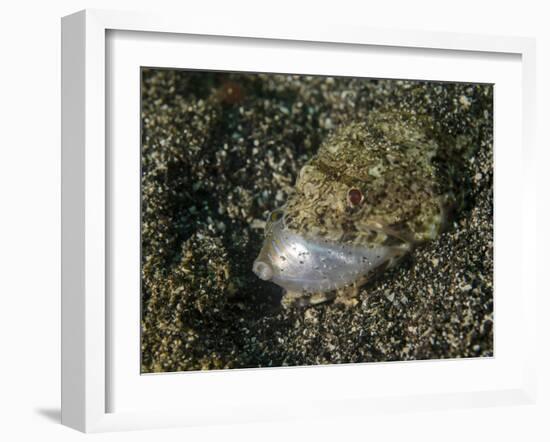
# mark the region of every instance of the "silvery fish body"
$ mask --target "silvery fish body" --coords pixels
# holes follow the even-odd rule
[[[317,294],[344,290],[350,286],[352,293],[374,273],[394,264],[417,244],[433,239],[442,231],[455,200],[448,158],[452,157],[453,141],[435,136],[433,121],[429,118],[413,115],[372,112],[366,122],[353,122],[340,128],[322,144],[317,154],[303,166],[299,173],[294,190],[282,208],[272,212],[266,226],[264,245],[252,268],[261,279],[272,281],[287,290],[287,297],[327,300],[331,296],[311,297]]]
[[[365,275],[385,262],[396,254],[391,247],[379,246],[372,247],[341,243],[313,238],[307,238],[290,230],[284,228],[283,217],[270,224],[266,237],[264,247],[255,263],[254,270],[260,278],[271,281],[291,292],[324,292],[340,289],[354,283],[361,275]]]

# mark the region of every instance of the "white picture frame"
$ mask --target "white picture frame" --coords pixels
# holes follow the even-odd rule
[[[476,53],[481,58],[486,54],[512,54],[521,58],[521,122],[521,152],[523,184],[521,190],[522,209],[521,213],[522,235],[519,246],[521,258],[521,297],[517,305],[522,314],[516,318],[524,337],[535,336],[535,324],[527,318],[535,318],[536,292],[534,272],[536,267],[526,256],[537,256],[529,249],[535,245],[534,213],[535,177],[533,172],[535,84],[535,41],[527,38],[347,28],[320,24],[296,27],[282,25],[215,23],[193,17],[185,18],[121,12],[87,10],[62,18],[62,354],[62,423],[81,431],[90,432],[203,424],[327,416],[337,414],[362,414],[381,409],[389,411],[534,403],[536,391],[533,339],[525,339],[526,345],[517,355],[522,375],[504,387],[451,393],[391,394],[374,398],[366,396],[314,398],[309,401],[309,407],[296,407],[285,409],[275,402],[272,406],[256,404],[250,395],[235,401],[234,408],[197,408],[194,413],[183,408],[140,411],[109,411],[110,372],[113,359],[107,332],[113,319],[107,294],[108,280],[108,246],[113,231],[107,229],[111,200],[107,183],[109,162],[106,125],[109,114],[107,94],[108,32],[138,32],[177,36],[215,36],[220,38],[263,39],[290,44],[302,42],[385,48],[419,49]],[[263,383],[259,370],[233,375],[223,371],[200,379],[200,383],[223,382],[224,376],[232,376],[232,382],[247,376]],[[363,370],[362,366],[323,368],[318,376],[330,378],[334,370]],[[271,370],[271,376],[301,377],[299,369],[292,372]]]

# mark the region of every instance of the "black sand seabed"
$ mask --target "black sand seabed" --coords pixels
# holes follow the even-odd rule
[[[142,369],[143,373],[190,370],[493,356],[493,217],[492,86],[486,85],[451,84],[274,75],[245,75],[144,69],[142,87]],[[330,130],[347,121],[364,119],[370,110],[382,107],[413,110],[433,115],[443,131],[451,135],[466,134],[474,140],[474,152],[463,173],[465,202],[446,232],[436,240],[416,249],[404,262],[362,288],[357,306],[350,308],[328,303],[308,308],[284,309],[280,306],[281,288],[258,279],[250,270],[263,240],[262,222],[270,211],[284,204],[301,166],[314,154]]]

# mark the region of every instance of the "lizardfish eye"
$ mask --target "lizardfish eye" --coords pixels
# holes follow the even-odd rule
[[[348,202],[350,206],[354,207],[357,206],[362,203],[364,198],[363,194],[359,189],[355,188],[351,188],[348,192],[347,197]]]

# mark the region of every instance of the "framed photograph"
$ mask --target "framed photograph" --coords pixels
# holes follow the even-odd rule
[[[317,25],[297,28],[228,23],[221,27],[206,21],[94,10],[76,13],[62,20],[62,352],[62,423],[86,432],[370,413],[531,403],[535,395],[533,321],[536,296],[532,247],[535,242],[532,162],[534,107],[534,40],[521,38],[376,30]]]

